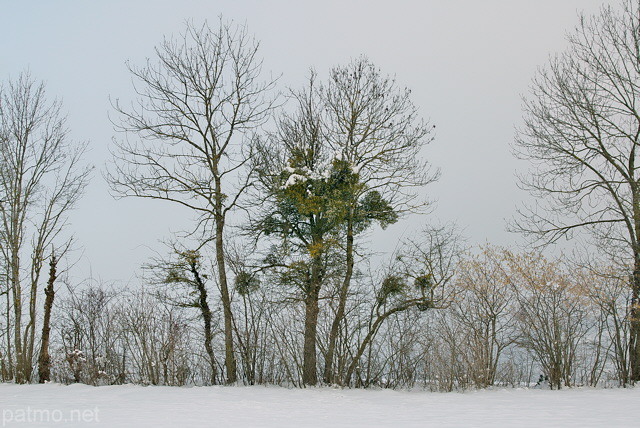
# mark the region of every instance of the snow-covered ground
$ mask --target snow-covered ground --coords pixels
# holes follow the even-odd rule
[[[328,388],[290,389],[275,387],[196,387],[188,388],[125,386],[92,387],[84,385],[24,385],[0,384],[0,407],[3,427],[67,426],[82,427],[324,427],[493,427],[640,427],[640,389],[576,389],[556,391],[527,389],[506,389],[453,393],[432,393],[420,391],[364,390],[345,390]]]

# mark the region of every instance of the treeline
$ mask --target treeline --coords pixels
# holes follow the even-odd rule
[[[312,70],[304,86],[276,95],[276,80],[264,77],[257,43],[244,28],[220,21],[217,29],[188,23],[182,36],[164,39],[144,66],[128,65],[134,81],[134,102],[113,101],[115,131],[113,157],[104,174],[116,196],[146,198],[187,207],[195,216],[192,229],[170,238],[165,255],[144,265],[139,288],[104,287],[92,282],[65,286],[58,264],[74,243],[68,237],[67,214],[81,196],[91,173],[81,160],[86,145],[70,142],[59,102],[48,103],[43,87],[26,74],[0,88],[0,237],[3,274],[0,370],[3,381],[168,384],[256,384],[421,387],[440,390],[497,385],[529,385],[538,379],[554,388],[578,385],[627,385],[640,380],[640,232],[640,204],[635,151],[639,138],[632,66],[621,74],[621,64],[635,64],[634,50],[628,48],[640,4],[628,0],[621,15],[611,8],[591,20],[582,19],[567,53],[554,59],[533,81],[531,98],[524,100],[525,124],[516,137],[517,156],[533,161],[534,169],[520,180],[542,203],[523,210],[511,227],[546,244],[586,229],[600,257],[591,260],[584,254],[552,261],[535,252],[517,253],[489,246],[469,251],[452,227],[426,226],[385,260],[371,255],[368,239],[372,230],[389,226],[415,214],[432,224],[425,192],[440,173],[426,162],[434,126],[422,119],[409,91],[362,57],[330,70],[325,80]]]
[[[338,307],[339,281],[329,282],[319,300],[317,371],[321,382],[353,387],[420,388],[442,391],[499,386],[511,387],[530,386],[546,375],[550,388],[577,386],[620,386],[629,385],[629,278],[617,276],[615,271],[593,266],[570,266],[534,253],[516,253],[496,247],[485,247],[466,253],[442,229],[425,232],[424,239],[404,246],[385,269],[372,276],[360,271],[349,294],[335,345],[332,365],[327,365],[327,351]],[[131,383],[150,385],[204,385],[225,383],[223,315],[219,292],[210,296],[212,315],[212,354],[207,353],[205,325],[197,297],[187,293],[171,298],[151,286],[140,289],[113,289],[93,282],[57,300],[51,347],[51,380],[64,383],[81,382],[96,385]],[[238,382],[245,385],[270,384],[303,387],[305,306],[295,291],[269,276],[251,289],[238,282],[231,293]],[[427,299],[418,301],[420,282],[411,269],[428,269],[434,280]],[[5,359],[2,373],[4,381],[12,381]],[[209,276],[209,270],[198,266],[198,275]]]

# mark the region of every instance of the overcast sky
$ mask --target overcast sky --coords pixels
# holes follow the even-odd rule
[[[109,99],[132,97],[131,79],[124,62],[141,65],[164,36],[181,33],[187,19],[216,25],[219,16],[245,25],[260,43],[266,71],[280,76],[279,88],[300,87],[312,66],[324,78],[331,67],[346,64],[352,59],[364,54],[387,74],[395,75],[399,84],[411,88],[414,101],[425,119],[436,125],[436,139],[426,151],[431,163],[442,170],[441,180],[427,189],[427,194],[438,202],[434,212],[427,218],[405,221],[373,236],[376,247],[412,233],[424,222],[457,222],[471,244],[488,242],[501,245],[513,244],[519,239],[505,231],[505,220],[513,217],[516,206],[528,197],[516,187],[515,172],[528,166],[514,160],[509,149],[521,120],[521,96],[525,94],[537,67],[544,66],[550,55],[566,48],[565,35],[578,24],[578,13],[594,14],[605,4],[618,5],[616,0],[581,0],[347,1],[188,0],[174,1],[20,1],[0,0],[0,80],[4,82],[28,69],[34,78],[46,82],[48,96],[62,99],[73,139],[89,141],[90,150],[85,159],[97,167],[91,185],[72,217],[71,228],[83,253],[74,272],[77,278],[91,274],[106,281],[133,281],[138,268],[160,247],[157,242],[188,225],[189,213],[163,202],[112,199],[102,176],[114,132],[108,116],[111,109]]]

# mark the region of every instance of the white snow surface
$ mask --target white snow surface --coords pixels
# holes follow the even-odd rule
[[[421,391],[366,390],[327,388],[288,389],[279,387],[149,387],[129,385],[93,387],[85,385],[26,385],[0,384],[0,405],[3,427],[69,426],[74,427],[347,427],[590,427],[640,427],[640,388],[624,389],[570,389],[557,391],[528,389],[499,389],[452,393],[436,393]]]

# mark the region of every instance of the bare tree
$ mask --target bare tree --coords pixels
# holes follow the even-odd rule
[[[268,337],[267,333],[269,324],[273,316],[273,306],[270,301],[268,291],[261,287],[261,279],[259,273],[248,265],[252,248],[237,245],[227,249],[230,267],[235,275],[234,282],[234,290],[239,297],[234,319],[234,327],[242,361],[242,374],[245,384],[253,385],[257,383],[267,383],[265,370],[266,360],[274,350],[266,347]]]
[[[197,362],[193,360],[187,362],[182,354],[187,353],[193,356],[198,351],[188,346],[194,342],[189,334],[189,329],[184,326],[185,318],[180,315],[184,312],[173,306],[160,301],[152,294],[143,289],[135,292],[129,292],[120,303],[117,316],[123,338],[123,351],[127,356],[127,362],[124,368],[128,380],[144,384],[185,384],[190,370],[195,370]],[[198,381],[206,383],[210,381],[211,370],[205,356],[204,360],[206,369],[203,378]]]
[[[90,169],[80,165],[82,155],[87,145],[71,143],[61,110],[61,103],[56,101],[49,103],[46,98],[44,85],[36,83],[27,72],[0,89],[0,237],[2,257],[11,299],[12,310],[7,312],[7,323],[13,327],[13,341],[7,349],[11,366],[9,370],[16,382],[29,382],[32,377],[36,326],[36,308],[45,248],[63,248],[69,242],[59,242],[67,220],[66,215],[79,199],[88,181]]]
[[[519,305],[516,315],[519,322],[520,333],[519,338],[520,345],[531,352],[537,357],[548,377],[551,388],[559,389],[563,386],[573,386],[575,382],[575,372],[578,359],[578,349],[590,328],[587,315],[588,307],[588,300],[580,285],[563,267],[559,262],[551,261],[536,253],[526,253],[519,255],[511,255],[508,261],[510,282],[516,291]]]
[[[460,239],[455,230],[449,227],[425,227],[418,239],[409,240],[403,249],[394,255],[394,260],[376,289],[375,300],[371,307],[365,335],[358,345],[344,376],[344,383],[348,385],[366,350],[371,348],[371,344],[386,320],[395,315],[414,308],[420,311],[446,308],[451,302],[453,296],[449,286],[454,276],[456,266],[462,251]]]
[[[551,58],[547,67],[541,69],[532,82],[530,95],[524,100],[525,124],[516,137],[516,155],[535,164],[535,170],[522,178],[523,186],[535,196],[544,199],[544,204],[523,210],[515,228],[540,238],[545,242],[553,242],[580,229],[592,234],[616,257],[624,256],[632,260],[629,352],[631,381],[640,381],[640,178],[638,174],[638,149],[640,141],[640,68],[638,64],[638,46],[640,42],[640,3],[636,0],[622,0],[622,10],[604,6],[599,15],[592,17],[582,16],[575,32],[569,36],[569,47],[566,52]]]
[[[199,215],[198,227],[206,241],[214,240],[218,278],[224,313],[226,381],[230,383],[236,382],[232,313],[224,249],[224,233],[229,213],[238,207],[240,199],[250,184],[249,175],[241,173],[253,155],[242,144],[247,133],[264,123],[272,107],[272,100],[266,97],[275,82],[260,80],[261,62],[258,56],[258,44],[249,36],[245,27],[220,23],[220,28],[214,31],[206,23],[199,28],[189,22],[185,32],[177,39],[165,39],[155,50],[157,62],[148,61],[144,67],[128,66],[136,81],[137,104],[125,108],[117,101],[114,106],[121,118],[116,129],[138,138],[117,142],[114,167],[107,177],[118,196],[132,196],[170,201],[189,208]]]
[[[456,297],[451,307],[451,314],[463,331],[463,353],[466,357],[471,377],[477,387],[491,386],[495,382],[501,357],[506,348],[515,342],[517,335],[517,322],[515,317],[517,304],[514,290],[509,279],[505,264],[508,259],[507,252],[491,247],[480,248],[479,254],[468,256],[460,263],[455,283]]]
[[[598,311],[609,341],[600,342],[600,347],[605,354],[604,358],[610,358],[614,363],[616,378],[620,386],[626,386],[629,382],[629,303],[627,269],[622,272],[613,266],[594,263],[589,263],[582,266],[577,272],[580,278],[581,283],[585,284],[585,293]]]
[[[97,284],[89,281],[73,288],[68,285],[57,301],[58,316],[53,324],[59,336],[57,343],[64,368],[59,371],[58,380],[63,382],[74,381],[96,385],[101,382],[106,383],[124,383],[124,368],[122,362],[124,354],[117,344],[122,335],[121,325],[116,320],[116,303],[118,298],[124,291],[111,289],[103,284]]]
[[[417,107],[412,103],[409,89],[399,87],[394,78],[385,75],[366,58],[362,57],[345,66],[332,68],[327,84],[320,88],[322,107],[325,111],[326,137],[332,150],[357,173],[357,180],[351,187],[345,199],[344,243],[345,273],[338,295],[338,301],[329,336],[325,360],[324,381],[331,384],[334,380],[334,355],[338,331],[343,320],[346,302],[354,270],[354,237],[368,228],[375,219],[383,228],[397,221],[399,214],[426,206],[426,202],[418,199],[416,190],[437,179],[439,173],[431,171],[421,152],[432,140],[432,127],[420,118]]]

